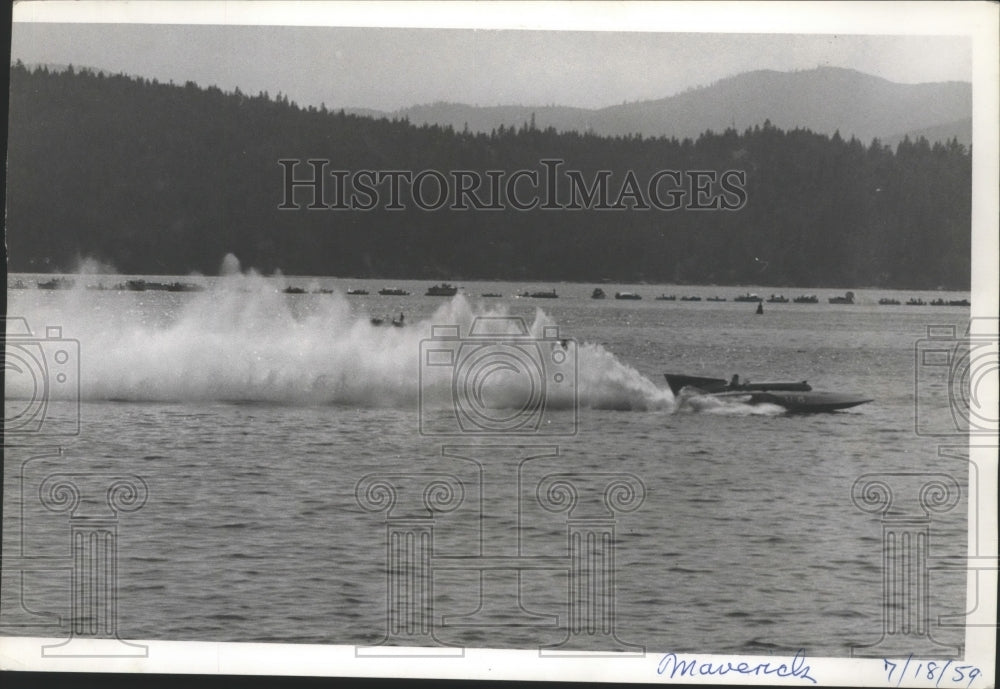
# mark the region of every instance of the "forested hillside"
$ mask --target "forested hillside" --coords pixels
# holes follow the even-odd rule
[[[768,124],[740,131],[706,132],[695,140],[606,137],[525,126],[482,134],[298,107],[284,96],[252,95],[89,72],[33,70],[15,64],[11,76],[7,194],[7,238],[10,271],[65,270],[81,256],[97,258],[129,274],[215,273],[226,252],[261,270],[302,274],[442,280],[474,279],[601,280],[823,286],[876,286],[970,288],[971,153],[963,146],[905,140],[896,148],[802,130],[784,131]],[[563,184],[553,208],[456,209],[451,201],[436,210],[388,209],[388,194],[371,210],[310,209],[310,189],[296,188],[291,210],[283,210],[286,171],[279,160],[301,160],[296,178],[308,177],[307,159],[329,160],[326,171],[436,170],[449,178],[456,169],[474,172],[536,170],[544,179],[547,169],[539,161],[556,159],[589,182],[606,169],[612,205],[630,171],[643,186],[660,171],[743,171],[743,199],[738,210],[693,210],[690,196],[675,210],[637,209],[634,195],[616,209],[599,209],[597,201],[572,211],[573,195]]]

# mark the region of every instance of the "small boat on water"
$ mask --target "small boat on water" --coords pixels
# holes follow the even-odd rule
[[[199,284],[191,283],[172,282],[167,284],[165,287],[165,291],[172,292],[197,292],[204,291],[205,287]]]
[[[683,296],[679,299],[682,301],[691,302],[699,302],[702,300],[701,297],[697,296]]]
[[[598,287],[594,289],[591,295],[591,299],[605,299],[606,297],[604,290]]]
[[[906,303],[906,305],[911,306],[923,306],[927,304],[920,298],[910,298]]]
[[[54,278],[48,281],[37,282],[38,289],[45,290],[62,290],[71,289],[74,285],[76,281],[66,278]]]
[[[384,325],[388,322],[395,327],[404,327],[405,323],[405,317],[403,313],[400,313],[399,317],[390,319],[386,316],[374,316],[370,318],[370,323],[374,326],[380,326]]]
[[[966,299],[958,300],[946,300],[938,298],[940,299],[935,299],[930,302],[930,306],[970,306],[970,302]]]
[[[304,294],[306,290],[304,288],[288,286],[282,291],[286,294]]]
[[[335,291],[333,289],[320,287],[314,290],[313,293],[318,294],[331,294]]]
[[[818,303],[819,299],[816,295],[802,295],[794,298],[793,301],[795,303],[805,303],[814,304]]]
[[[168,283],[149,281],[142,279],[131,279],[108,288],[102,281],[96,284],[90,284],[85,287],[89,290],[100,291],[112,290],[123,291],[137,291],[141,292],[150,291],[183,292],[200,292],[206,289],[205,285],[194,283],[187,283],[176,281]]]
[[[147,289],[151,289],[151,283],[147,283],[147,281],[140,279],[131,279],[133,280],[128,280],[116,286],[116,289],[120,291],[146,291]]]
[[[356,296],[366,296],[370,293],[367,290],[359,288],[355,288],[353,289],[348,289],[346,293],[347,295]]]
[[[483,293],[482,292],[481,297],[486,298],[501,298],[503,295],[500,293],[490,292],[486,292],[488,293]]]
[[[526,291],[521,294],[522,297],[535,298],[542,298],[551,299],[558,298],[558,295],[555,289],[550,289],[552,290],[530,292]]]
[[[655,297],[655,300],[664,301],[676,301],[677,298],[676,295],[670,295],[662,294],[659,296]]]
[[[848,291],[842,296],[838,296],[829,298],[828,301],[831,304],[854,304],[854,292]]]
[[[783,295],[779,295],[771,294],[767,301],[769,303],[788,303],[789,299]]]
[[[878,302],[880,306],[881,305],[900,305],[900,301],[896,299],[890,298],[880,298]]]
[[[680,395],[683,390],[688,394],[701,395],[754,405],[763,404],[772,404],[780,406],[792,413],[815,413],[836,411],[864,404],[873,400],[858,395],[833,392],[814,391],[807,381],[755,383],[740,381],[737,375],[728,381],[724,379],[665,373],[665,377],[670,388],[675,395]]]
[[[764,299],[758,295],[754,293],[745,293],[734,298],[734,302],[760,302]]]
[[[425,296],[440,296],[449,297],[457,295],[458,288],[448,283],[442,283],[440,284],[436,284],[432,286],[426,291]]]
[[[708,297],[706,301],[711,302],[725,302],[726,298],[715,296],[711,297]]]
[[[640,300],[643,298],[639,294],[632,292],[615,292],[615,300]]]
[[[391,287],[380,289],[378,293],[383,296],[407,296],[411,294],[410,292],[405,290],[401,288]]]

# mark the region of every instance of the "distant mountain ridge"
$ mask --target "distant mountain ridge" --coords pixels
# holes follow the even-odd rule
[[[905,132],[891,137],[885,138],[882,142],[894,147],[907,136],[912,141],[924,138],[931,142],[946,142],[954,138],[961,144],[967,147],[972,145],[972,119],[969,117],[964,119],[924,128]]]
[[[477,106],[441,102],[415,106],[380,114],[388,118],[407,119],[415,125],[434,124],[487,133],[502,126],[519,128],[533,120],[538,128],[554,127],[558,131],[590,132],[605,136],[640,134],[645,137],[695,138],[708,129],[719,132],[734,126],[739,131],[768,121],[785,130],[802,128],[829,135],[839,132],[843,138],[855,137],[868,144],[873,138],[896,143],[906,135],[921,134],[933,142],[956,138],[964,145],[971,145],[972,86],[970,82],[948,82],[901,84],[850,69],[821,67],[815,69],[791,72],[760,70],[725,78],[709,86],[693,89],[665,98],[592,109],[557,106]],[[370,109],[345,109],[348,113],[379,116]]]

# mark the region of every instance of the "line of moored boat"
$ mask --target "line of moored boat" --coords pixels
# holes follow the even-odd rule
[[[772,294],[766,298],[754,293],[744,293],[733,298],[733,302],[748,303],[781,303],[814,304],[819,303],[819,297],[814,294],[809,294],[797,296],[791,299],[781,294]],[[664,293],[653,298],[657,301],[708,302],[726,302],[727,298],[719,296],[704,297],[693,295],[683,295],[679,297],[674,294]],[[927,302],[919,298],[911,298],[904,303],[909,306],[920,306],[924,305],[939,306],[970,306],[970,302],[966,299],[956,300],[947,300],[939,298]],[[829,304],[855,304],[855,294],[849,291],[842,295],[827,298]],[[616,292],[614,298],[620,300],[641,300],[642,296],[635,292]],[[889,298],[882,298],[877,302],[881,305],[901,305],[900,300]],[[607,296],[601,288],[595,288],[591,296],[592,299],[603,299]]]
[[[157,291],[180,292],[194,292],[206,290],[204,285],[193,283],[172,282],[164,283],[139,279],[134,279],[121,282],[109,287],[100,282],[86,285],[86,289],[100,291]],[[44,281],[38,281],[36,285],[39,290],[68,290],[75,287],[76,281],[70,278],[59,277]],[[9,284],[9,289],[27,289],[28,287],[20,278]]]
[[[88,290],[193,292],[203,291],[207,288],[202,284],[179,282],[159,282],[140,279],[130,279],[107,288],[103,283],[85,285]],[[808,304],[819,304],[820,298],[814,294],[804,294],[790,298],[780,294],[772,294],[766,298],[754,293],[747,292],[733,297],[732,302],[781,304],[785,303]],[[918,296],[904,301],[894,298],[885,297],[878,300],[878,305],[891,306],[946,306],[967,307],[971,305],[968,299],[949,299],[937,298],[926,301]],[[653,298],[657,301],[706,302],[726,302],[728,298],[717,295],[706,297],[695,295],[680,295],[663,293]],[[63,277],[56,277],[49,280],[35,282],[37,288],[43,290],[61,290],[72,289],[75,285],[75,280]],[[423,296],[453,297],[458,293],[459,288],[449,283],[440,283],[429,287]],[[537,291],[525,290],[514,295],[515,298],[554,299],[560,296],[555,289]],[[413,292],[397,287],[383,287],[376,292],[381,296],[410,296]],[[831,304],[855,304],[855,294],[849,291],[842,295],[830,297],[826,301]],[[617,291],[612,297],[617,300],[643,300],[642,294],[632,291]],[[307,294],[306,288],[288,285],[281,291],[287,294]],[[345,293],[350,296],[368,296],[371,292],[362,288],[348,288]],[[8,289],[27,289],[28,285],[21,279],[17,279],[8,284]],[[591,294],[591,299],[604,299],[609,296],[598,286]],[[332,294],[335,290],[321,287],[312,290],[311,294]],[[496,292],[485,292],[479,295],[484,298],[501,298],[503,294]]]

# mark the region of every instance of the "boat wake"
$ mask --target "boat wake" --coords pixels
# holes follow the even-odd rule
[[[767,403],[751,404],[751,395],[722,397],[710,395],[690,388],[683,388],[675,399],[674,413],[693,412],[727,416],[775,416],[787,413],[787,409],[779,405]]]
[[[25,316],[34,335],[24,340],[34,343],[35,359],[51,358],[53,336],[46,339],[46,327],[59,326],[75,357],[73,341],[78,341],[79,378],[49,390],[51,399],[80,397],[90,401],[220,402],[341,405],[375,407],[449,406],[454,400],[453,377],[429,383],[423,354],[436,326],[455,326],[463,338],[478,319],[497,321],[508,316],[504,308],[475,308],[460,294],[442,305],[429,318],[400,328],[375,327],[367,314],[354,313],[346,297],[336,292],[321,299],[289,300],[269,278],[235,269],[204,290],[161,303],[140,295],[110,294],[98,299],[77,280],[75,288],[61,291],[11,290],[7,336],[11,343],[21,334],[11,330],[14,317]],[[673,393],[658,386],[597,344],[576,343],[566,351],[575,357],[574,388],[554,386],[545,403],[556,410],[574,406],[620,410],[672,410]],[[522,405],[524,380],[498,365],[484,404],[501,407]],[[533,355],[540,360],[563,341],[547,338],[555,323],[539,309],[531,322],[525,322],[528,338],[539,345],[527,348],[529,365]],[[38,377],[19,369],[7,371],[5,399],[27,399],[37,394]],[[538,361],[542,375],[552,374],[545,362]],[[573,333],[560,333],[559,338],[573,338]]]

